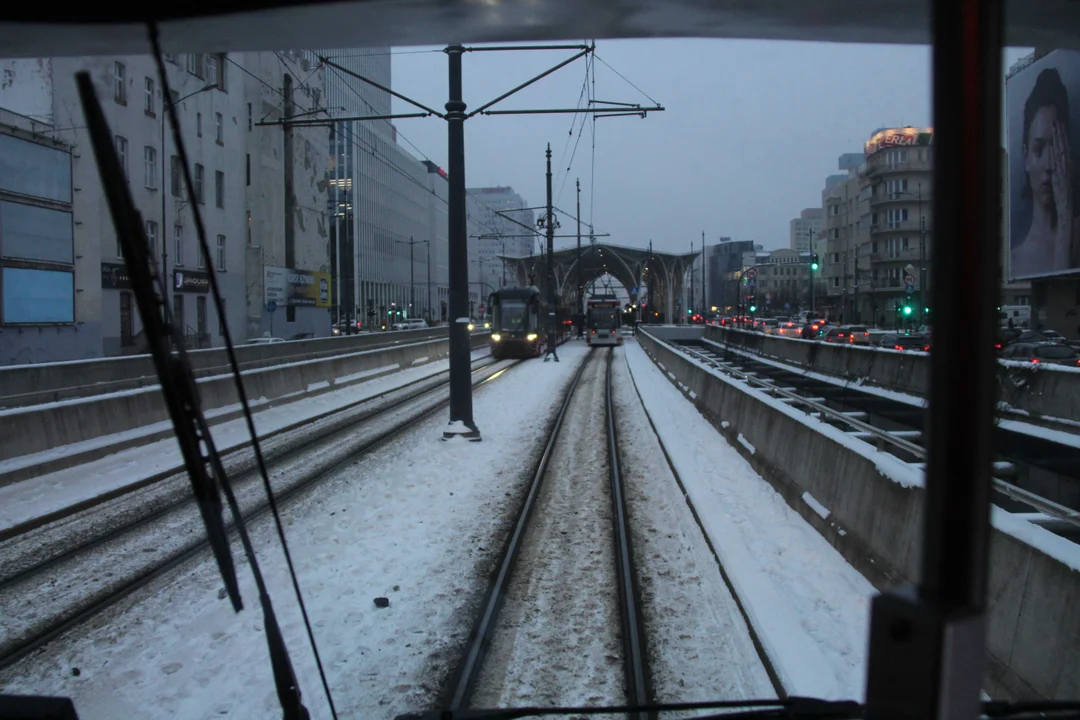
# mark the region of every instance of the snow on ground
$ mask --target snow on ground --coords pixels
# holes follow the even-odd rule
[[[121,451],[87,463],[31,479],[0,487],[0,529],[7,529],[31,519],[41,517],[102,494],[128,486],[162,473],[179,471],[184,463],[174,435],[155,442]],[[450,363],[446,360],[408,369],[331,392],[258,411],[253,417],[260,437],[297,423],[429,377],[448,369]],[[224,454],[251,440],[245,420],[241,417],[211,427],[211,432],[219,451]],[[473,360],[488,355],[488,350],[473,351]],[[62,454],[64,447],[49,452]],[[116,436],[106,436],[116,442]]]
[[[553,407],[552,402],[588,349],[574,342],[560,349],[561,363],[531,361],[509,371],[474,393],[474,417],[483,434],[483,442],[441,441],[445,411],[417,424],[414,431],[346,467],[282,509],[287,535],[341,718],[383,718],[429,705],[468,634],[492,564]],[[246,563],[238,562],[245,609],[238,617],[218,594],[221,583],[213,563],[205,559],[173,572],[35,654],[0,673],[0,687],[7,692],[31,692],[73,697],[81,718],[272,717],[279,715],[254,587]],[[330,717],[270,520],[255,521],[252,533],[305,699],[315,718]],[[390,598],[390,607],[378,610],[372,602],[377,595]]]
[[[752,642],[743,616],[730,594],[706,540],[667,463],[661,447],[649,425],[626,364],[623,350],[619,349],[613,362],[616,417],[635,561],[640,581],[654,695],[658,702],[678,702],[772,698],[777,696]]]
[[[606,359],[604,350],[594,350],[569,408],[514,569],[471,707],[492,707],[623,704],[626,700],[614,550],[613,517],[606,443],[605,395]]]
[[[635,342],[626,344],[625,353],[634,381],[710,538],[786,690],[791,694],[833,698],[863,699],[870,598],[876,593],[873,587],[773,489],[681,394]]]

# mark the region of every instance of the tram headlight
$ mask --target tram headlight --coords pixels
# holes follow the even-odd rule
[[[531,342],[536,340],[538,336],[534,333],[531,333],[526,336],[527,341]]]
[[[467,328],[469,331],[473,331],[474,329],[474,325],[471,323],[470,322],[467,326]]]
[[[485,322],[484,325],[485,329],[489,329],[490,327],[490,322]]]
[[[497,342],[501,341],[501,335],[497,333],[493,333],[492,335],[491,333],[491,340],[495,342]]]

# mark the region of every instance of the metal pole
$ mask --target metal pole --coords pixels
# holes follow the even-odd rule
[[[690,275],[689,298],[687,305],[687,312],[688,318],[692,313],[692,307],[695,301],[694,290],[694,282],[693,259],[695,253],[693,249],[693,241],[691,241],[691,258],[689,270],[690,270]]]
[[[921,189],[921,181],[917,182],[919,212],[920,234],[920,279],[919,296],[921,308],[920,309],[920,316],[922,319],[922,324],[926,325],[926,309],[928,305],[926,294],[926,264],[925,241],[925,222],[923,214],[923,209]]]
[[[548,321],[548,332],[547,353],[544,358],[545,362],[552,358],[558,363],[556,329],[557,297],[553,258],[554,226],[555,222],[554,217],[552,191],[551,150],[549,142],[546,152],[547,165],[546,178],[546,193],[547,197],[546,210],[547,249]]]
[[[424,241],[427,246],[427,258],[426,262],[427,280],[425,311],[428,322],[433,324],[431,290],[431,248],[432,244],[430,240]]]
[[[583,289],[581,279],[582,275],[581,226],[581,209],[580,196],[581,192],[580,179],[576,179],[577,203],[577,209],[576,213],[577,221],[577,279],[576,288],[577,292],[575,312],[575,324],[578,330],[577,334],[579,339],[582,337],[584,328],[584,316]]]
[[[467,237],[464,126],[466,105],[462,98],[462,56],[465,49],[460,45],[453,45],[446,48],[449,61],[448,77],[449,85],[449,99],[445,106],[448,131],[448,172],[449,194],[448,221],[449,306],[450,424],[461,423],[468,431],[461,434],[459,428],[451,428],[444,432],[444,440],[460,434],[473,441],[481,440],[480,433],[473,419],[471,388],[471,351],[467,325],[469,321],[468,241]]]
[[[410,236],[409,246],[410,248],[410,292],[409,315],[410,319],[413,315],[415,306],[414,281],[414,272],[415,268],[414,259],[414,250],[415,242],[414,238]]]
[[[934,132],[932,228],[936,237],[949,239],[932,247],[934,268],[940,277],[960,279],[941,284],[942,302],[935,305],[935,341],[930,360],[928,458],[923,506],[922,573],[918,590],[881,595],[873,599],[867,689],[867,717],[975,718],[980,716],[980,690],[986,654],[985,637],[990,534],[990,482],[995,428],[996,358],[985,350],[995,338],[999,253],[986,251],[985,240],[1000,233],[1000,155],[1003,0],[935,0],[931,5]]]
[[[162,282],[165,287],[171,286],[167,279],[167,238],[166,229],[167,225],[166,212],[167,195],[166,172],[166,159],[167,155],[165,142],[166,132],[166,120],[168,99],[163,87],[162,94],[163,99],[161,125],[161,163],[162,167],[161,208],[162,270]],[[168,304],[167,297],[162,300]]]
[[[705,231],[702,231],[702,249],[701,253],[702,261],[702,274],[703,304],[704,308],[703,312],[707,312],[711,313],[711,306],[708,301],[708,289],[706,271]]]

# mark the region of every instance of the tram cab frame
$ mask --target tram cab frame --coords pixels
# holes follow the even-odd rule
[[[623,337],[619,332],[622,314],[622,307],[616,295],[592,296],[586,300],[586,329],[585,333],[586,343],[590,346],[614,346],[623,344]]]
[[[492,293],[488,298],[491,309],[491,332],[489,345],[492,356],[496,358],[527,358],[540,356],[546,349],[547,338],[544,305],[540,291],[534,285],[526,288],[503,288]]]

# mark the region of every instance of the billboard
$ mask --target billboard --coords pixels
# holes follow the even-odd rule
[[[325,272],[314,272],[271,266],[264,266],[264,306],[273,301],[278,307],[299,306],[320,307],[329,308],[331,303],[330,282],[330,274]]]
[[[1008,78],[1006,88],[1009,211],[1008,278],[1026,279],[1080,272],[1080,246],[1076,173],[1080,140],[1080,114],[1076,105],[1080,96],[1080,53],[1056,50],[1040,58]]]

